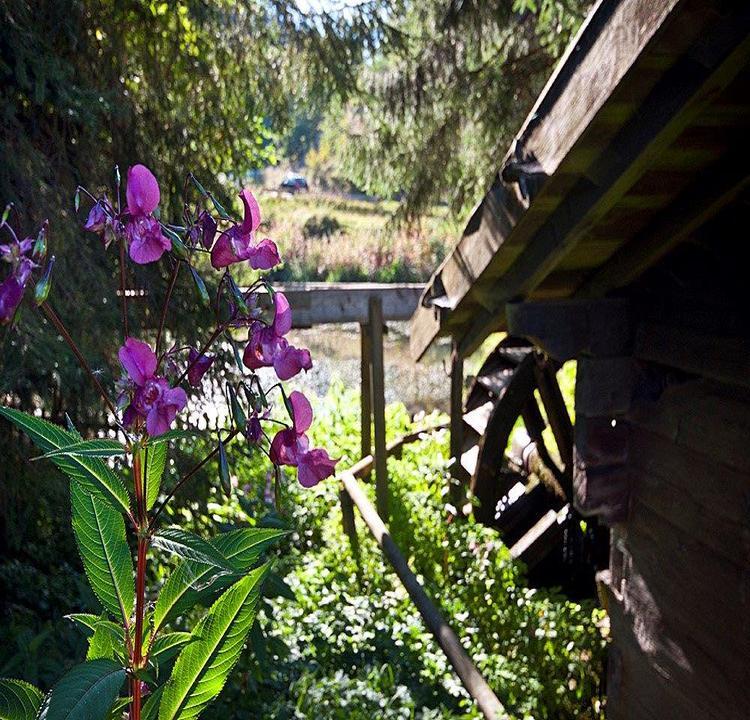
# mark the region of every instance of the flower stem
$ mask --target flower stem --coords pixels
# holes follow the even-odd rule
[[[180,266],[180,262],[176,261],[173,268],[169,284],[163,305],[160,320],[156,343],[156,355],[159,356],[160,352],[160,347],[166,319],[166,315],[170,304],[171,296],[177,280]]]
[[[133,650],[131,660],[131,667],[133,674],[131,681],[131,690],[132,698],[130,720],[141,720],[141,681],[137,674],[143,665],[143,627],[145,612],[145,581],[149,540],[146,510],[146,500],[144,490],[144,473],[142,468],[140,451],[136,450],[133,456],[133,475],[136,505],[138,535],[137,548],[136,580],[135,635],[133,642]]]
[[[75,342],[72,338],[59,317],[48,302],[44,301],[40,307],[46,316],[55,327],[66,342],[77,359],[82,368],[88,375],[94,386],[101,396],[108,408],[117,420],[117,411],[115,406],[109,397]]]
[[[120,238],[119,245],[119,272],[120,286],[122,317],[122,324],[125,339],[129,336],[128,323],[128,316],[125,275],[125,242],[123,238]]]
[[[157,521],[165,506],[174,496],[183,485],[208,462],[219,453],[219,447],[217,446],[185,475],[179,480],[161,503],[153,515],[149,525],[149,534],[153,532]],[[235,427],[223,442],[225,448],[239,432]]]

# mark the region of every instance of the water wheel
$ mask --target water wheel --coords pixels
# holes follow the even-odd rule
[[[556,377],[559,365],[522,339],[506,338],[488,356],[471,384],[464,406],[463,423],[463,450],[460,461],[465,481],[475,500],[472,509],[477,520],[498,530],[514,557],[521,558],[532,571],[536,568],[549,576],[552,585],[570,570],[570,564],[589,563],[579,517],[572,508],[572,479],[573,429]],[[557,447],[547,448],[543,432],[548,425]]]

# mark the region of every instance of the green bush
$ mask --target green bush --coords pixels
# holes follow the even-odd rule
[[[330,482],[313,492],[292,486],[284,500],[286,519],[293,526],[292,549],[277,565],[296,599],[279,597],[268,600],[267,614],[274,622],[258,653],[244,658],[240,681],[227,690],[208,718],[351,718],[480,718],[403,588],[358,519],[360,554],[358,563],[342,530],[337,483]],[[448,435],[445,431],[404,449],[402,458],[389,460],[393,536],[488,681],[515,718],[598,718],[605,644],[600,628],[605,614],[592,602],[574,603],[556,593],[531,589],[525,583],[523,567],[512,560],[495,532],[471,521],[450,523],[444,508]],[[344,467],[358,459],[359,440],[358,395],[339,386],[318,407],[317,440],[334,445]],[[248,510],[256,514],[268,478],[250,474],[249,467],[235,467],[242,498],[231,507],[208,503],[214,521]],[[403,405],[388,407],[388,435],[395,438],[413,426]]]

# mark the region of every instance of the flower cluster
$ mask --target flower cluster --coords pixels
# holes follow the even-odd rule
[[[247,328],[247,343],[242,356],[243,365],[251,371],[250,380],[231,388],[233,416],[248,442],[259,447],[268,439],[267,453],[273,465],[296,467],[300,483],[308,488],[334,473],[335,463],[323,448],[310,448],[306,433],[312,422],[311,403],[299,392],[292,392],[285,404],[292,422],[269,440],[263,427],[280,421],[271,417],[271,405],[254,372],[263,367],[272,368],[281,382],[313,367],[310,351],[290,344],[286,337],[292,327],[291,306],[282,292],[274,292],[261,279],[243,293],[231,276],[231,266],[245,262],[254,270],[268,270],[282,262],[276,244],[269,238],[257,239],[261,218],[259,203],[248,188],[238,194],[243,207],[243,220],[233,221],[223,207],[195,181],[200,194],[211,202],[219,218],[201,204],[192,213],[186,202],[184,218],[186,226],[166,225],[154,216],[161,198],[158,182],[149,169],[139,164],[128,170],[126,191],[127,207],[118,213],[106,197],[94,198],[84,228],[100,235],[106,247],[114,241],[125,243],[131,260],[138,264],[154,263],[171,250],[174,264],[187,263],[195,280],[204,286],[190,260],[194,253],[208,253],[212,268],[223,271],[217,297],[217,316],[226,315],[204,348],[173,348],[161,355],[147,343],[129,336],[118,353],[124,373],[117,385],[122,424],[133,432],[156,436],[167,432],[189,399],[181,384],[185,379],[193,390],[202,388],[202,380],[218,356],[208,354],[209,347],[222,335],[234,343],[232,332]],[[249,415],[239,406],[240,388],[249,402]]]
[[[46,255],[46,240],[48,224],[46,220],[40,230],[36,239],[29,237],[19,240],[13,229],[7,222],[8,208],[0,224],[0,229],[5,229],[11,237],[10,243],[0,245],[0,259],[9,266],[9,272],[5,278],[0,284],[0,324],[9,324],[15,316],[17,310],[23,299],[25,290],[31,279],[32,275]],[[43,275],[48,275],[51,268],[51,264]]]

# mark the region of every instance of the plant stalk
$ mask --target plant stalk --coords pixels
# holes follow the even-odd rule
[[[75,342],[72,338],[57,314],[52,308],[46,300],[40,306],[45,315],[55,327],[68,345],[83,369],[88,375],[90,379],[111,412],[117,419],[117,409],[109,397]]]
[[[121,238],[119,242],[119,277],[121,300],[122,323],[125,338],[129,337],[128,324],[128,312],[126,291],[125,268],[125,241]]]
[[[141,720],[141,708],[142,702],[141,681],[137,674],[143,664],[143,628],[145,612],[145,581],[149,540],[146,505],[143,480],[144,476],[141,460],[140,451],[136,450],[133,456],[133,474],[136,505],[138,539],[137,544],[135,626],[135,636],[133,640],[133,651],[131,661],[131,667],[133,674],[131,681],[131,692],[132,698],[130,720]]]
[[[178,276],[180,266],[180,262],[176,261],[172,271],[168,288],[164,301],[161,314],[156,343],[156,355],[160,356],[160,348],[167,314],[171,298]]]

